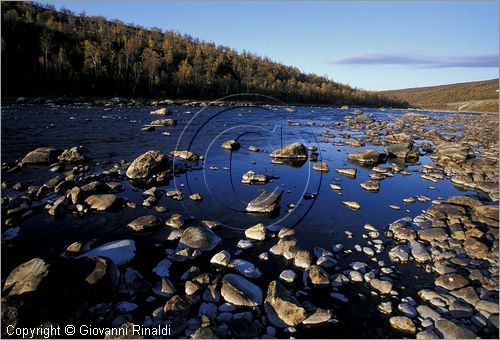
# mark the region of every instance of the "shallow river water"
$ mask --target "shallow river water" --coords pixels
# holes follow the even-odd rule
[[[370,169],[347,161],[347,154],[370,148],[382,151],[384,146],[367,145],[359,148],[331,144],[341,140],[339,133],[350,133],[352,138],[362,134],[358,131],[333,129],[350,112],[335,108],[301,107],[292,112],[277,107],[169,107],[177,121],[177,127],[158,127],[152,132],[140,131],[144,125],[163,117],[150,115],[151,107],[116,107],[110,108],[87,106],[10,105],[2,107],[2,162],[12,162],[38,147],[47,146],[62,149],[83,144],[91,153],[94,173],[107,169],[123,160],[129,162],[148,150],[159,150],[167,154],[174,149],[191,151],[204,156],[204,160],[187,164],[176,160],[177,167],[186,167],[186,171],[175,176],[163,189],[181,188],[185,199],[179,202],[163,196],[157,204],[167,206],[168,212],[162,213],[141,206],[143,189],[123,180],[123,191],[117,195],[137,203],[137,209],[124,208],[116,212],[90,213],[81,218],[68,213],[62,219],[55,219],[45,213],[36,214],[23,220],[18,237],[2,244],[2,281],[16,265],[35,257],[55,260],[71,242],[96,239],[98,244],[124,238],[135,239],[138,253],[130,265],[153,281],[151,270],[164,256],[165,248],[175,248],[176,241],[167,241],[168,228],[142,233],[134,233],[125,226],[136,217],[147,214],[158,215],[164,222],[174,211],[195,221],[215,220],[223,224],[215,231],[224,241],[217,249],[225,249],[234,255],[238,240],[245,238],[243,230],[257,223],[293,227],[301,248],[313,251],[314,246],[329,249],[340,243],[350,249],[356,244],[366,245],[366,240],[362,238],[364,223],[372,224],[382,233],[389,223],[406,216],[414,217],[430,206],[431,202],[402,203],[403,198],[423,195],[433,199],[460,194],[477,195],[459,190],[447,179],[435,184],[420,178],[419,170],[432,160],[427,156],[420,157],[420,164],[407,166],[410,176],[398,174],[382,181],[380,191],[376,193],[364,191],[359,184],[369,179]],[[381,298],[371,295],[367,287],[351,285],[339,291],[350,299],[346,304],[330,297],[331,289],[311,289],[308,298],[315,306],[332,309],[339,323],[311,329],[299,328],[296,337],[401,337],[389,328],[388,319],[376,310]],[[269,154],[272,150],[296,141],[318,148],[319,159],[328,164],[331,171],[323,173],[314,171],[310,160],[300,164],[271,164]],[[254,263],[263,273],[262,277],[252,280],[265,291],[269,282],[276,279],[282,270],[291,267],[284,259],[272,256],[268,262],[259,261],[256,257],[276,243],[276,238],[256,243],[253,248],[242,251],[238,257]],[[397,283],[404,295],[416,297],[416,292],[431,283],[435,277],[412,264],[394,265],[402,273]],[[245,213],[245,206],[263,190],[282,192],[279,212],[271,216]],[[20,172],[5,175],[1,181],[30,183],[40,185],[56,175],[45,166],[27,166]],[[272,176],[274,180],[264,185],[241,184],[242,175],[249,170]],[[391,121],[407,111],[362,109],[374,119]],[[339,265],[343,267],[354,261],[372,262],[365,254],[354,251],[343,256]],[[354,166],[358,171],[355,179],[340,176],[334,169]],[[228,139],[237,139],[242,147],[230,153],[219,146]],[[177,263],[170,276],[181,275],[192,263]],[[38,324],[57,317],[56,311],[49,311],[31,323]],[[358,201],[362,207],[355,212],[342,205],[341,201]],[[138,321],[153,310],[142,307],[136,312]],[[195,202],[187,197],[192,193],[201,193],[203,200]],[[334,182],[342,186],[338,193],[329,187]],[[336,136],[324,141],[323,133],[328,131]],[[13,189],[5,189],[1,195],[15,195]],[[258,147],[262,152],[248,151],[250,145]],[[377,259],[390,262],[385,252]],[[392,241],[381,236],[388,249]],[[203,269],[207,261],[194,261]],[[399,205],[401,210],[390,209],[388,205]],[[352,232],[353,238],[348,238],[344,231]],[[303,284],[299,274],[297,289]]]

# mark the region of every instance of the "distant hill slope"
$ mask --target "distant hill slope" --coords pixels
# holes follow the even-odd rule
[[[3,96],[63,95],[78,96],[132,96],[209,99],[215,99],[235,93],[259,93],[293,103],[320,103],[341,105],[404,107],[408,104],[388,99],[379,93],[360,90],[333,81],[323,76],[301,72],[298,68],[281,64],[245,51],[239,52],[227,47],[201,41],[190,36],[154,28],[146,28],[96,16],[77,15],[65,9],[58,11],[52,6],[27,2],[1,1],[1,39]]]
[[[406,101],[413,107],[417,108],[451,110],[466,111],[477,111],[498,112],[499,108],[499,79],[480,81],[437,86],[403,89],[399,90],[381,91],[382,94],[386,95],[399,100]]]

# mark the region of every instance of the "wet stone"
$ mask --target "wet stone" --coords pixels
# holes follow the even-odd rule
[[[314,286],[325,286],[330,284],[330,280],[328,274],[320,267],[316,265],[311,265],[308,270],[308,275],[311,282]]]
[[[164,223],[168,226],[175,229],[181,229],[184,224],[184,220],[182,216],[182,215],[175,213],[171,215],[171,217]]]
[[[465,328],[460,326],[453,322],[449,320],[444,319],[440,319],[435,322],[436,329],[440,335],[447,339],[472,339],[476,338],[476,334]]]
[[[266,237],[266,229],[264,225],[265,224],[259,223],[245,230],[245,236],[250,239],[253,240],[263,241]]]
[[[322,172],[327,172],[329,171],[329,167],[327,163],[323,162],[318,162],[320,163],[315,163],[313,166],[313,170],[319,171]]]
[[[246,210],[247,212],[266,213],[271,213],[275,211],[275,210],[279,208],[279,202],[281,194],[274,192],[269,193],[263,193],[254,199],[247,205]]]
[[[360,185],[363,189],[367,191],[374,192],[379,191],[380,187],[380,182],[378,181],[370,180],[360,184]]]
[[[179,245],[190,248],[197,249],[201,251],[205,251],[212,250],[221,240],[214,232],[207,228],[195,226],[186,229],[182,235],[179,241]]]
[[[289,283],[293,283],[295,280],[297,276],[297,274],[292,270],[285,270],[280,274],[279,278],[284,282]]]
[[[306,317],[305,309],[300,305],[296,298],[291,295],[282,284],[277,281],[272,281],[269,285],[264,305],[267,317],[272,324],[277,327],[284,328],[288,326],[295,326],[302,322]]]
[[[357,173],[357,169],[353,168],[338,168],[334,170],[340,174],[348,177],[355,178]]]
[[[372,279],[370,282],[370,286],[382,294],[388,294],[391,292],[393,284],[392,283],[392,282],[386,280]]]
[[[318,325],[326,323],[330,321],[332,317],[332,315],[330,311],[325,309],[319,308],[316,311],[302,322],[305,325]]]
[[[303,144],[299,143],[294,143],[287,145],[270,153],[271,158],[279,158],[300,159],[307,159],[308,157],[307,149],[306,148]]]
[[[456,273],[451,273],[449,274],[441,275],[435,280],[435,284],[438,286],[445,288],[449,290],[453,290],[465,287],[469,284],[469,280],[461,275]]]
[[[362,164],[373,165],[374,165],[378,164],[381,158],[381,154],[378,151],[374,150],[366,150],[361,152],[349,154],[348,159]]]
[[[227,266],[229,263],[231,259],[231,257],[229,253],[226,251],[224,250],[216,254],[211,258],[210,263],[222,266]]]
[[[359,210],[361,207],[359,203],[354,201],[344,201],[341,203],[350,209],[353,210]]]
[[[408,333],[412,334],[416,332],[416,327],[412,320],[406,317],[402,316],[394,316],[389,319],[390,324],[393,328],[402,332]]]
[[[229,141],[225,141],[221,146],[223,149],[230,150],[237,150],[241,148],[241,145],[235,140],[227,140]]]
[[[119,198],[116,195],[112,194],[104,194],[102,195],[92,195],[85,200],[85,204],[86,202],[90,207],[92,209],[99,211],[105,211],[110,210],[118,206],[119,202]]]
[[[134,231],[142,231],[148,229],[156,228],[156,227],[160,226],[161,222],[156,216],[152,215],[145,215],[147,216],[142,216],[137,218],[128,224],[128,227]]]
[[[237,306],[247,306],[251,307],[261,305],[262,303],[263,295],[262,291],[259,287],[247,280],[241,276],[234,274],[227,274],[222,278],[221,294],[225,300]]]
[[[36,291],[42,281],[49,273],[49,265],[43,260],[39,258],[35,258],[22,264],[15,268],[9,275],[5,281],[3,291],[9,295],[18,295],[31,292]]]

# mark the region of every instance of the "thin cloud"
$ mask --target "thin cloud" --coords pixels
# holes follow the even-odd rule
[[[421,67],[432,68],[454,68],[458,67],[469,68],[479,68],[498,67],[499,63],[497,54],[481,54],[473,55],[451,56],[433,56],[429,55],[425,56],[414,55],[394,53],[365,53],[342,58],[329,62],[329,64],[348,65],[397,65]]]

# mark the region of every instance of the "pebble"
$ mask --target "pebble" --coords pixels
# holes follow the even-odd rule
[[[253,247],[253,243],[250,241],[245,239],[241,239],[237,244],[237,247],[241,249],[248,249],[252,247]]]
[[[353,210],[358,210],[362,207],[361,206],[358,202],[352,201],[344,201],[341,203],[350,209]]]
[[[403,332],[410,333],[412,334],[416,332],[416,327],[412,320],[406,317],[402,316],[394,316],[389,319],[390,325],[395,329]]]
[[[280,276],[279,276],[281,280],[287,283],[293,283],[295,280],[297,276],[297,274],[292,270],[285,270],[281,272]]]

